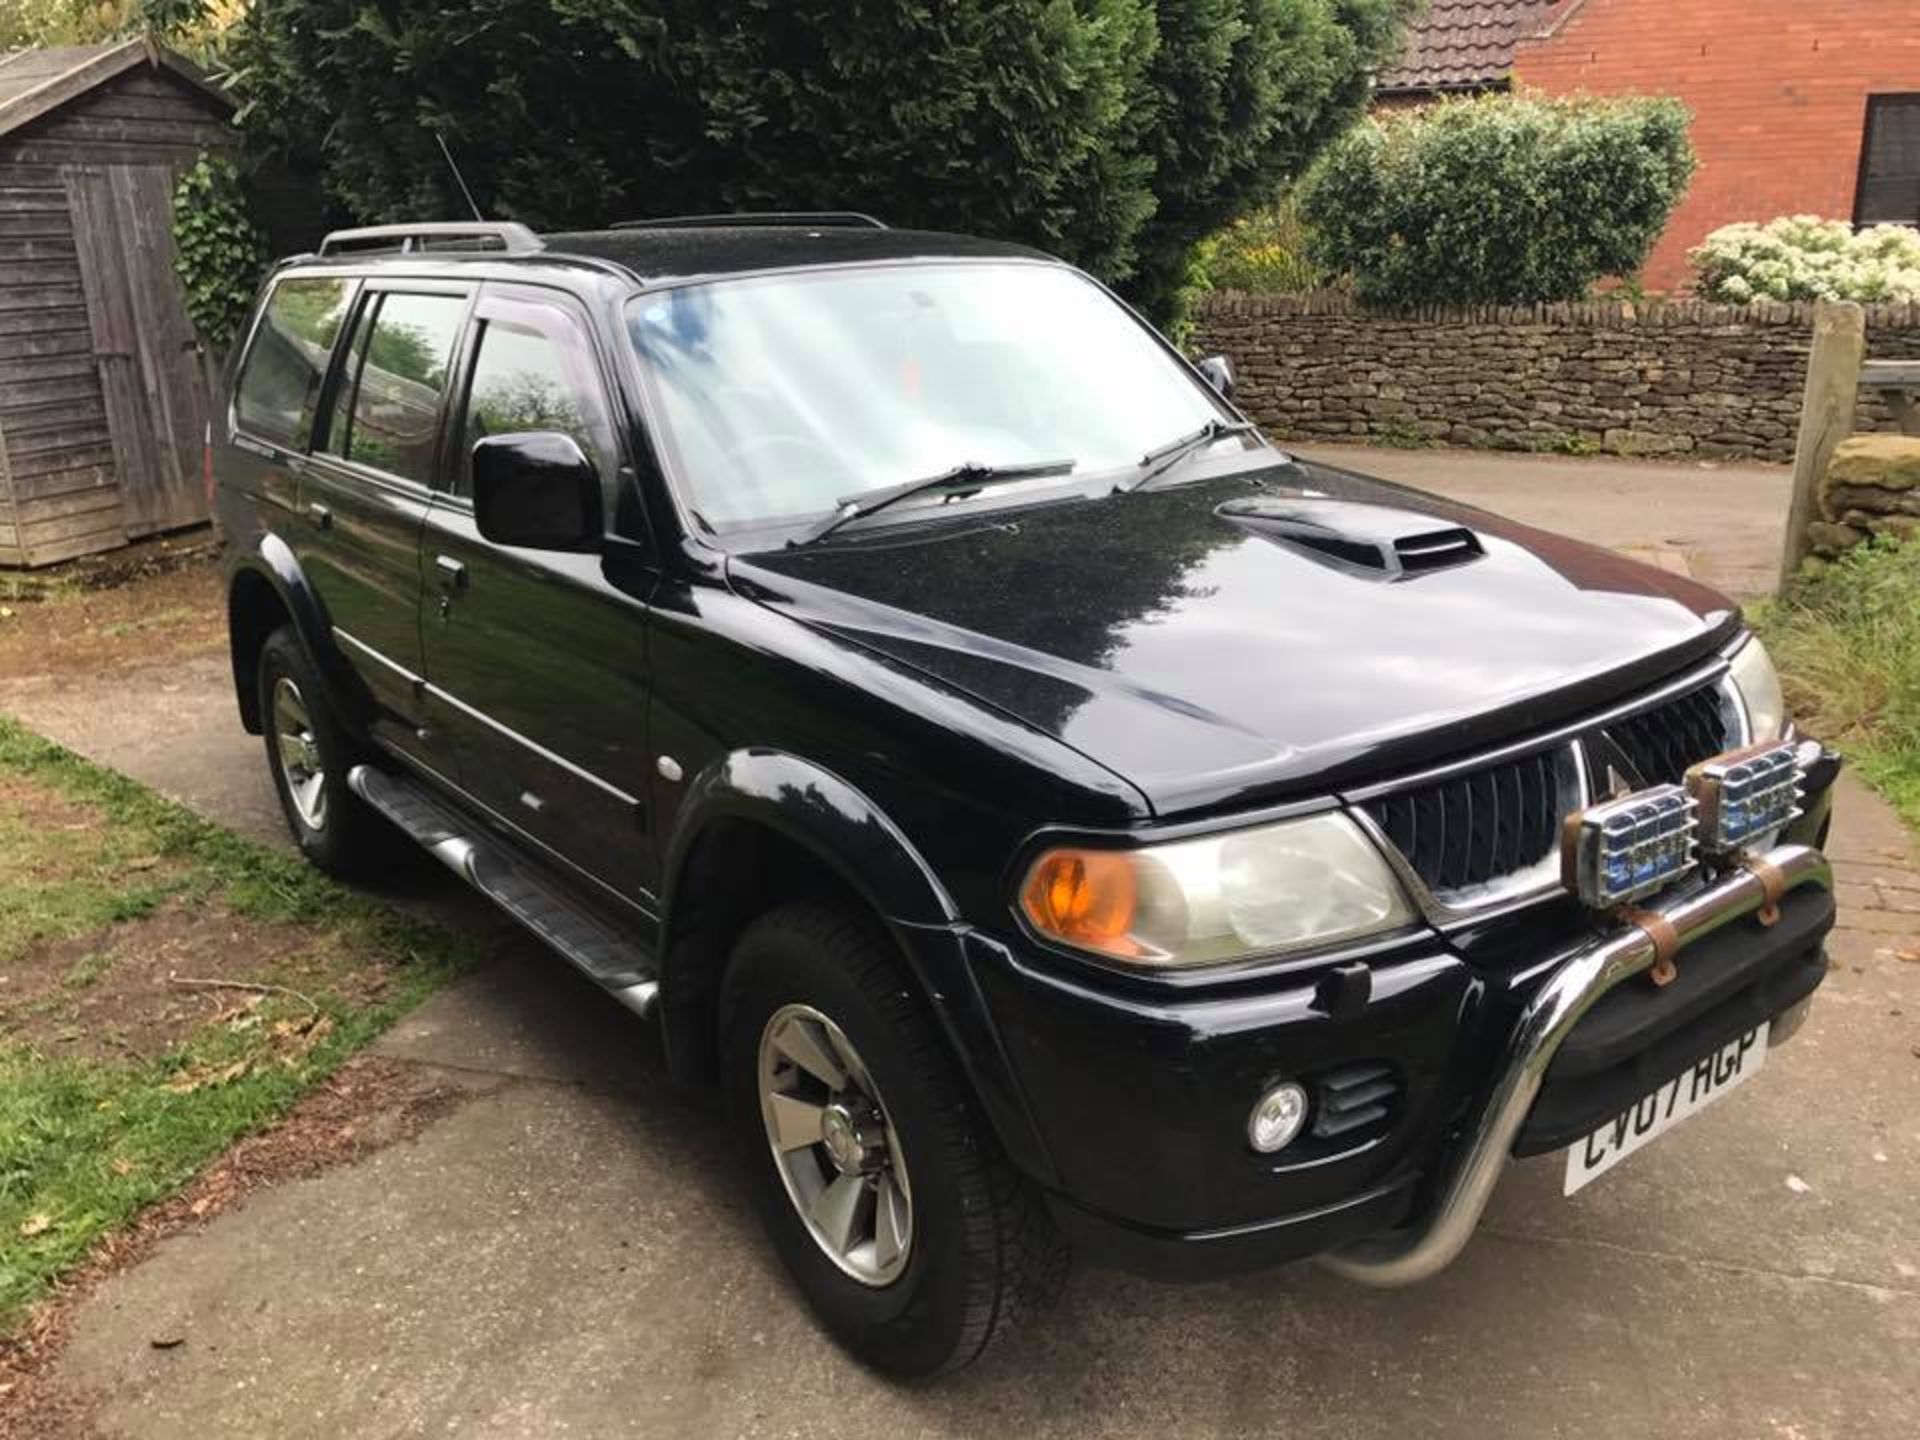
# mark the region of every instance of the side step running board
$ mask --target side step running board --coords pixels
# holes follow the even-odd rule
[[[659,988],[652,956],[562,895],[554,885],[416,782],[363,764],[351,769],[346,780],[353,792],[545,943],[553,948],[628,1008],[645,1018],[653,1011]]]

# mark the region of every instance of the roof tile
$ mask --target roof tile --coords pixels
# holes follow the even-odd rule
[[[1536,30],[1560,0],[1430,0],[1424,13],[1409,26],[1406,45],[1399,59],[1380,73],[1375,84],[1381,92],[1485,87],[1505,81],[1512,66],[1517,38]]]

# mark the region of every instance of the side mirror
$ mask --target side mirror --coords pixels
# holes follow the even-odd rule
[[[475,443],[472,453],[472,497],[477,529],[491,543],[534,549],[577,552],[597,548],[604,535],[603,498],[600,481],[593,463],[570,436],[555,432],[528,432],[489,436]]]
[[[1196,361],[1196,367],[1209,384],[1224,398],[1231,400],[1235,390],[1234,370],[1231,362],[1225,355],[1215,355]]]

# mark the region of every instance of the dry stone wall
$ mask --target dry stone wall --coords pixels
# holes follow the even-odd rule
[[[1425,307],[1409,312],[1369,311],[1343,295],[1263,296],[1223,293],[1208,296],[1198,305],[1191,347],[1197,354],[1226,353],[1237,366],[1239,404],[1275,436],[1692,458],[1733,457],[1785,462],[1791,460],[1812,326],[1812,305],[1602,301],[1534,306]],[[1874,359],[1920,359],[1920,303],[1866,307],[1868,354]],[[1863,392],[1858,431],[1893,429],[1881,399]]]
[[[1920,437],[1878,434],[1853,436],[1840,443],[1826,473],[1819,494],[1821,517],[1810,524],[1809,538],[1814,555],[1830,558],[1874,535],[1884,535],[1906,540],[1920,534]]]

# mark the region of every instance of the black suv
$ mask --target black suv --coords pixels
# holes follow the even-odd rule
[[[859,1357],[901,1374],[963,1364],[1060,1282],[1068,1249],[1164,1278],[1206,1277],[1311,1255],[1362,1282],[1399,1285],[1432,1274],[1460,1252],[1508,1158],[1565,1149],[1568,1192],[1753,1073],[1805,1014],[1834,914],[1823,842],[1835,758],[1791,730],[1770,661],[1726,598],[1603,550],[1275,450],[1233,409],[1226,361],[1191,363],[1085,274],[1026,248],[821,214],[707,217],[540,238],[518,225],[418,225],[343,232],[270,275],[209,438],[230,557],[231,656],[243,723],[261,734],[290,826],[312,860],[338,872],[380,864],[397,832],[418,842],[641,1016],[659,1025],[673,1075],[723,1090],[772,1242],[824,1324]]]

